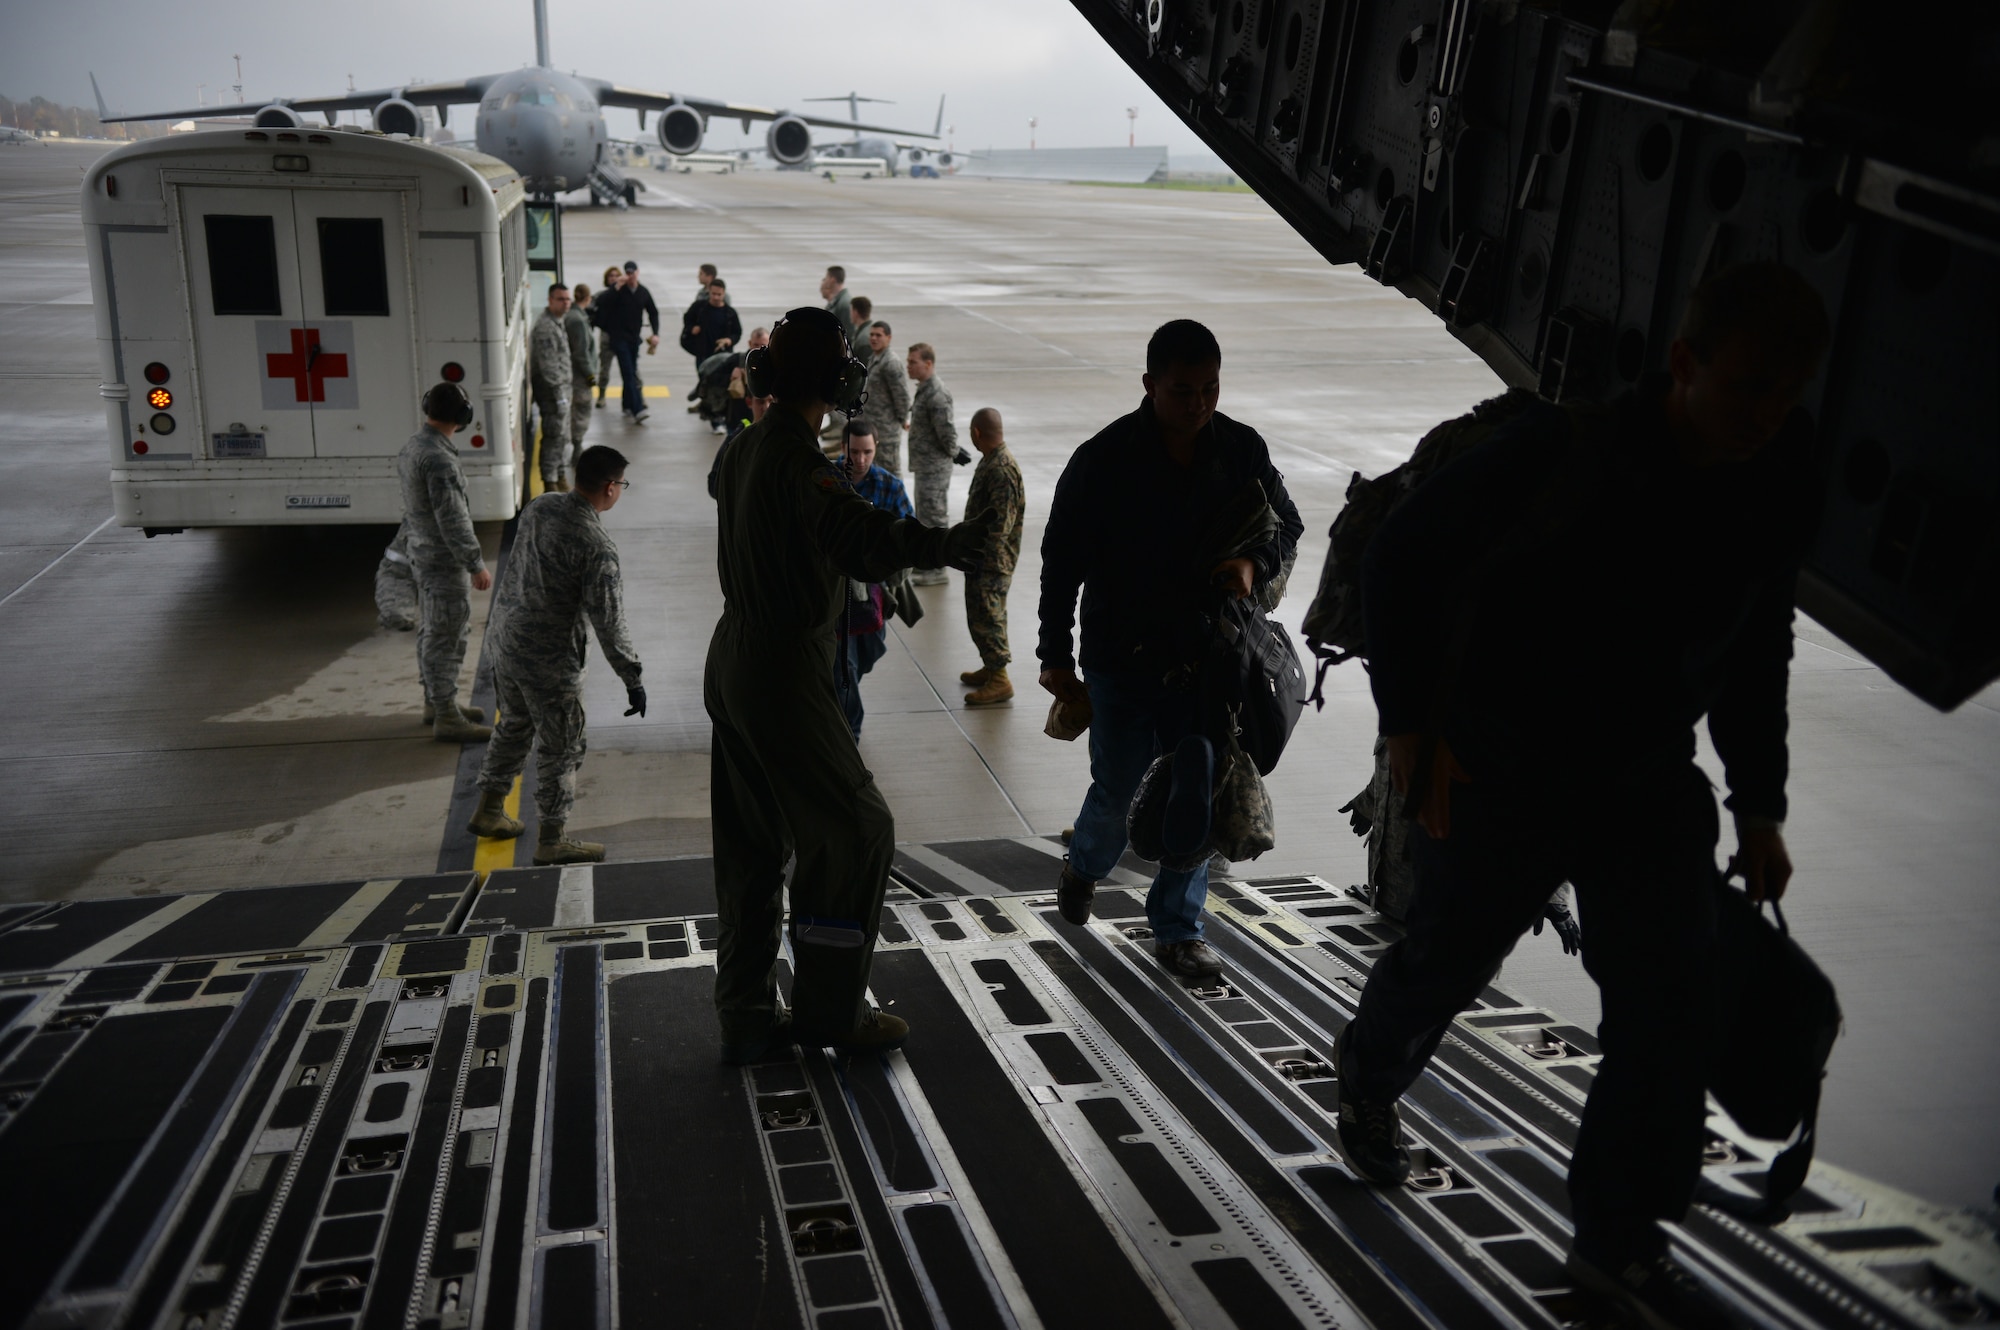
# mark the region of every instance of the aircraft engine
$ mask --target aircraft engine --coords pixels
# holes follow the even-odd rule
[[[375,129],[385,134],[402,134],[418,138],[422,133],[421,116],[415,106],[399,97],[391,97],[373,107],[373,124]]]
[[[810,128],[803,120],[793,115],[786,114],[778,117],[770,125],[766,138],[766,147],[772,158],[783,165],[794,166],[806,162],[811,157],[813,149]]]
[[[658,137],[663,148],[674,155],[685,155],[699,150],[705,136],[706,122],[699,112],[682,103],[676,103],[661,111],[658,124]]]
[[[304,127],[304,120],[294,109],[281,103],[273,103],[261,108],[256,114],[252,122],[259,128],[299,129]]]
[[[927,155],[926,150],[919,147],[914,147],[909,150],[910,160],[914,163],[921,163],[926,159]]]

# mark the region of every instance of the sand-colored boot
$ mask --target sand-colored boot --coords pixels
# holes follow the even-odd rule
[[[967,707],[980,707],[1000,705],[1011,701],[1014,696],[1014,689],[1004,667],[994,671],[980,687],[965,697]]]
[[[482,791],[478,808],[467,824],[468,831],[480,838],[510,839],[520,836],[525,829],[525,823],[506,815],[505,806],[506,792]]]
[[[990,667],[983,666],[976,669],[962,672],[960,676],[961,684],[966,687],[977,688],[987,683],[995,671]]]
[[[468,718],[464,710],[455,704],[436,715],[432,724],[432,736],[435,741],[459,743],[482,742],[490,738],[491,730],[489,726]],[[480,715],[483,721],[483,713],[474,713]]]
[[[565,835],[565,824],[560,822],[543,822],[539,827],[537,844],[533,859],[535,865],[564,865],[601,862],[605,854],[604,844],[571,839]]]
[[[462,718],[474,724],[485,724],[486,716],[482,708],[458,704],[457,709]],[[427,698],[423,707],[421,724],[432,727],[435,721],[435,710]]]

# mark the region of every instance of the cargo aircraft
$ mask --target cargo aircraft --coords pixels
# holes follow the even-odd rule
[[[846,142],[818,146],[815,150],[820,158],[879,159],[885,162],[888,174],[897,175],[902,156],[905,152],[913,169],[932,159],[937,167],[950,168],[954,155],[904,139],[863,136],[861,131],[870,127],[859,124],[859,103],[886,100],[860,96],[856,91],[840,96],[802,99],[809,102],[848,102],[851,121],[845,126],[854,132]],[[920,136],[934,141],[942,133],[945,98],[941,95],[933,132]]]
[[[420,107],[434,107],[444,122],[452,105],[473,105],[477,149],[510,164],[521,176],[532,196],[545,199],[565,191],[587,187],[599,202],[632,201],[635,187],[606,155],[610,138],[601,113],[605,107],[637,109],[643,130],[648,112],[658,111],[658,141],[669,154],[685,155],[700,151],[711,117],[740,120],[746,133],[752,121],[768,122],[765,148],[780,165],[804,165],[813,157],[812,126],[896,134],[900,131],[769,108],[645,90],[559,72],[550,66],[546,0],[534,0],[536,58],[533,66],[451,82],[400,86],[313,98],[276,98],[268,102],[113,115],[98,93],[99,118],[107,122],[250,116],[262,128],[302,128],[308,113],[323,112],[329,125],[342,110],[369,110],[376,130],[418,136],[421,132]]]

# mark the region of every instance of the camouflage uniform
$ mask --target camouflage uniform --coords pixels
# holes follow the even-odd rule
[[[378,566],[375,581],[375,596],[379,620],[384,628],[400,631],[414,630],[418,621],[418,596],[409,554],[407,531],[400,525]]]
[[[568,438],[580,455],[590,422],[592,409],[592,391],[596,381],[596,348],[594,331],[585,312],[573,306],[565,315],[564,329],[568,338],[571,372],[568,425]]]
[[[901,477],[903,426],[911,408],[911,397],[908,378],[903,359],[890,348],[870,358],[866,380],[866,398],[862,410],[863,417],[873,429],[877,445],[877,463],[892,474]]]
[[[396,459],[405,512],[403,528],[422,612],[416,645],[426,698],[438,716],[454,715],[459,676],[469,640],[470,576],[485,568],[480,546],[470,515],[468,493],[455,445],[427,422],[404,446]]]
[[[1001,670],[1011,661],[1007,627],[1006,600],[1018,559],[1023,533],[1026,494],[1018,466],[1005,444],[982,457],[974,472],[965,502],[968,517],[991,509],[994,534],[980,569],[965,576],[965,593],[968,628],[986,669]]]
[[[959,443],[952,416],[953,399],[936,374],[918,385],[911,401],[910,426],[907,440],[911,467],[916,484],[914,500],[916,516],[928,526],[949,525],[948,488]]]
[[[539,463],[544,487],[552,487],[564,474],[569,435],[568,402],[572,377],[570,344],[564,321],[544,310],[530,330],[530,380],[532,396],[541,421]]]
[[[846,287],[842,286],[832,299],[827,302],[825,308],[835,315],[843,329],[852,329],[851,308],[851,297]]]
[[[585,717],[580,695],[587,643],[586,620],[593,625],[603,654],[628,688],[639,685],[641,670],[624,617],[618,550],[587,499],[576,492],[540,495],[522,511],[504,573],[496,592],[490,628],[498,717],[477,781],[482,790],[506,794],[525,766],[531,743],[537,754],[537,804],[543,825],[566,822],[575,798],[575,775],[585,755]]]

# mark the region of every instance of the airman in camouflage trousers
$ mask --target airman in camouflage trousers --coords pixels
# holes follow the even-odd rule
[[[972,442],[982,457],[973,475],[966,502],[967,515],[983,514],[990,523],[991,538],[980,566],[965,576],[965,599],[968,627],[982,665],[961,675],[961,682],[975,690],[966,697],[967,706],[999,705],[1012,699],[1014,691],[1006,669],[1011,660],[1005,605],[1019,556],[1025,516],[1025,491],[1018,465],[1006,447],[1000,414],[990,406],[974,413],[970,428]]]
[[[593,407],[592,394],[597,382],[597,340],[587,312],[591,298],[590,288],[580,282],[574,289],[572,306],[564,317],[564,328],[570,344],[571,387],[568,405],[568,439],[579,455],[590,424]]]
[[[400,525],[378,566],[375,579],[375,597],[380,624],[385,628],[397,631],[410,631],[418,626],[418,596],[410,561],[407,531]]]
[[[867,335],[869,352],[865,396],[861,414],[874,430],[877,443],[877,464],[900,479],[902,475],[903,431],[911,406],[910,386],[904,361],[893,354],[890,341],[891,331],[887,322],[875,321],[868,326]]]
[[[572,380],[570,339],[565,324],[570,302],[568,288],[560,283],[550,286],[548,306],[530,330],[530,386],[540,424],[539,467],[545,490],[567,489],[566,463],[569,440],[569,404]]]
[[[908,449],[915,484],[914,505],[917,518],[928,526],[949,526],[948,492],[953,465],[970,461],[970,455],[961,450],[952,416],[953,402],[950,394],[936,374],[934,349],[927,343],[911,344],[906,361],[907,376],[917,384],[911,403]],[[942,569],[918,569],[912,578],[917,585],[938,585],[949,581]]]
[[[406,542],[420,609],[417,646],[427,711],[435,716],[433,736],[441,741],[466,742],[488,738],[481,712],[457,704],[458,682],[469,640],[470,591],[492,586],[472,520],[465,481],[451,437],[459,425],[433,415],[403,448],[396,459],[405,512],[402,534]],[[468,399],[456,384],[439,384],[425,398],[427,404],[455,397],[468,421],[472,415]]]
[[[535,864],[565,864],[602,860],[605,847],[568,836],[564,831],[575,800],[575,777],[586,752],[585,715],[580,696],[587,648],[586,623],[594,628],[604,655],[626,686],[632,714],[645,714],[641,669],[624,616],[621,571],[617,547],[599,519],[622,495],[626,459],[612,448],[590,447],[578,458],[576,490],[537,497],[522,512],[495,603],[489,632],[499,715],[477,780],[483,797],[468,829],[483,837],[519,836],[525,826],[505,813],[504,804],[533,747],[536,753],[539,826]]]

